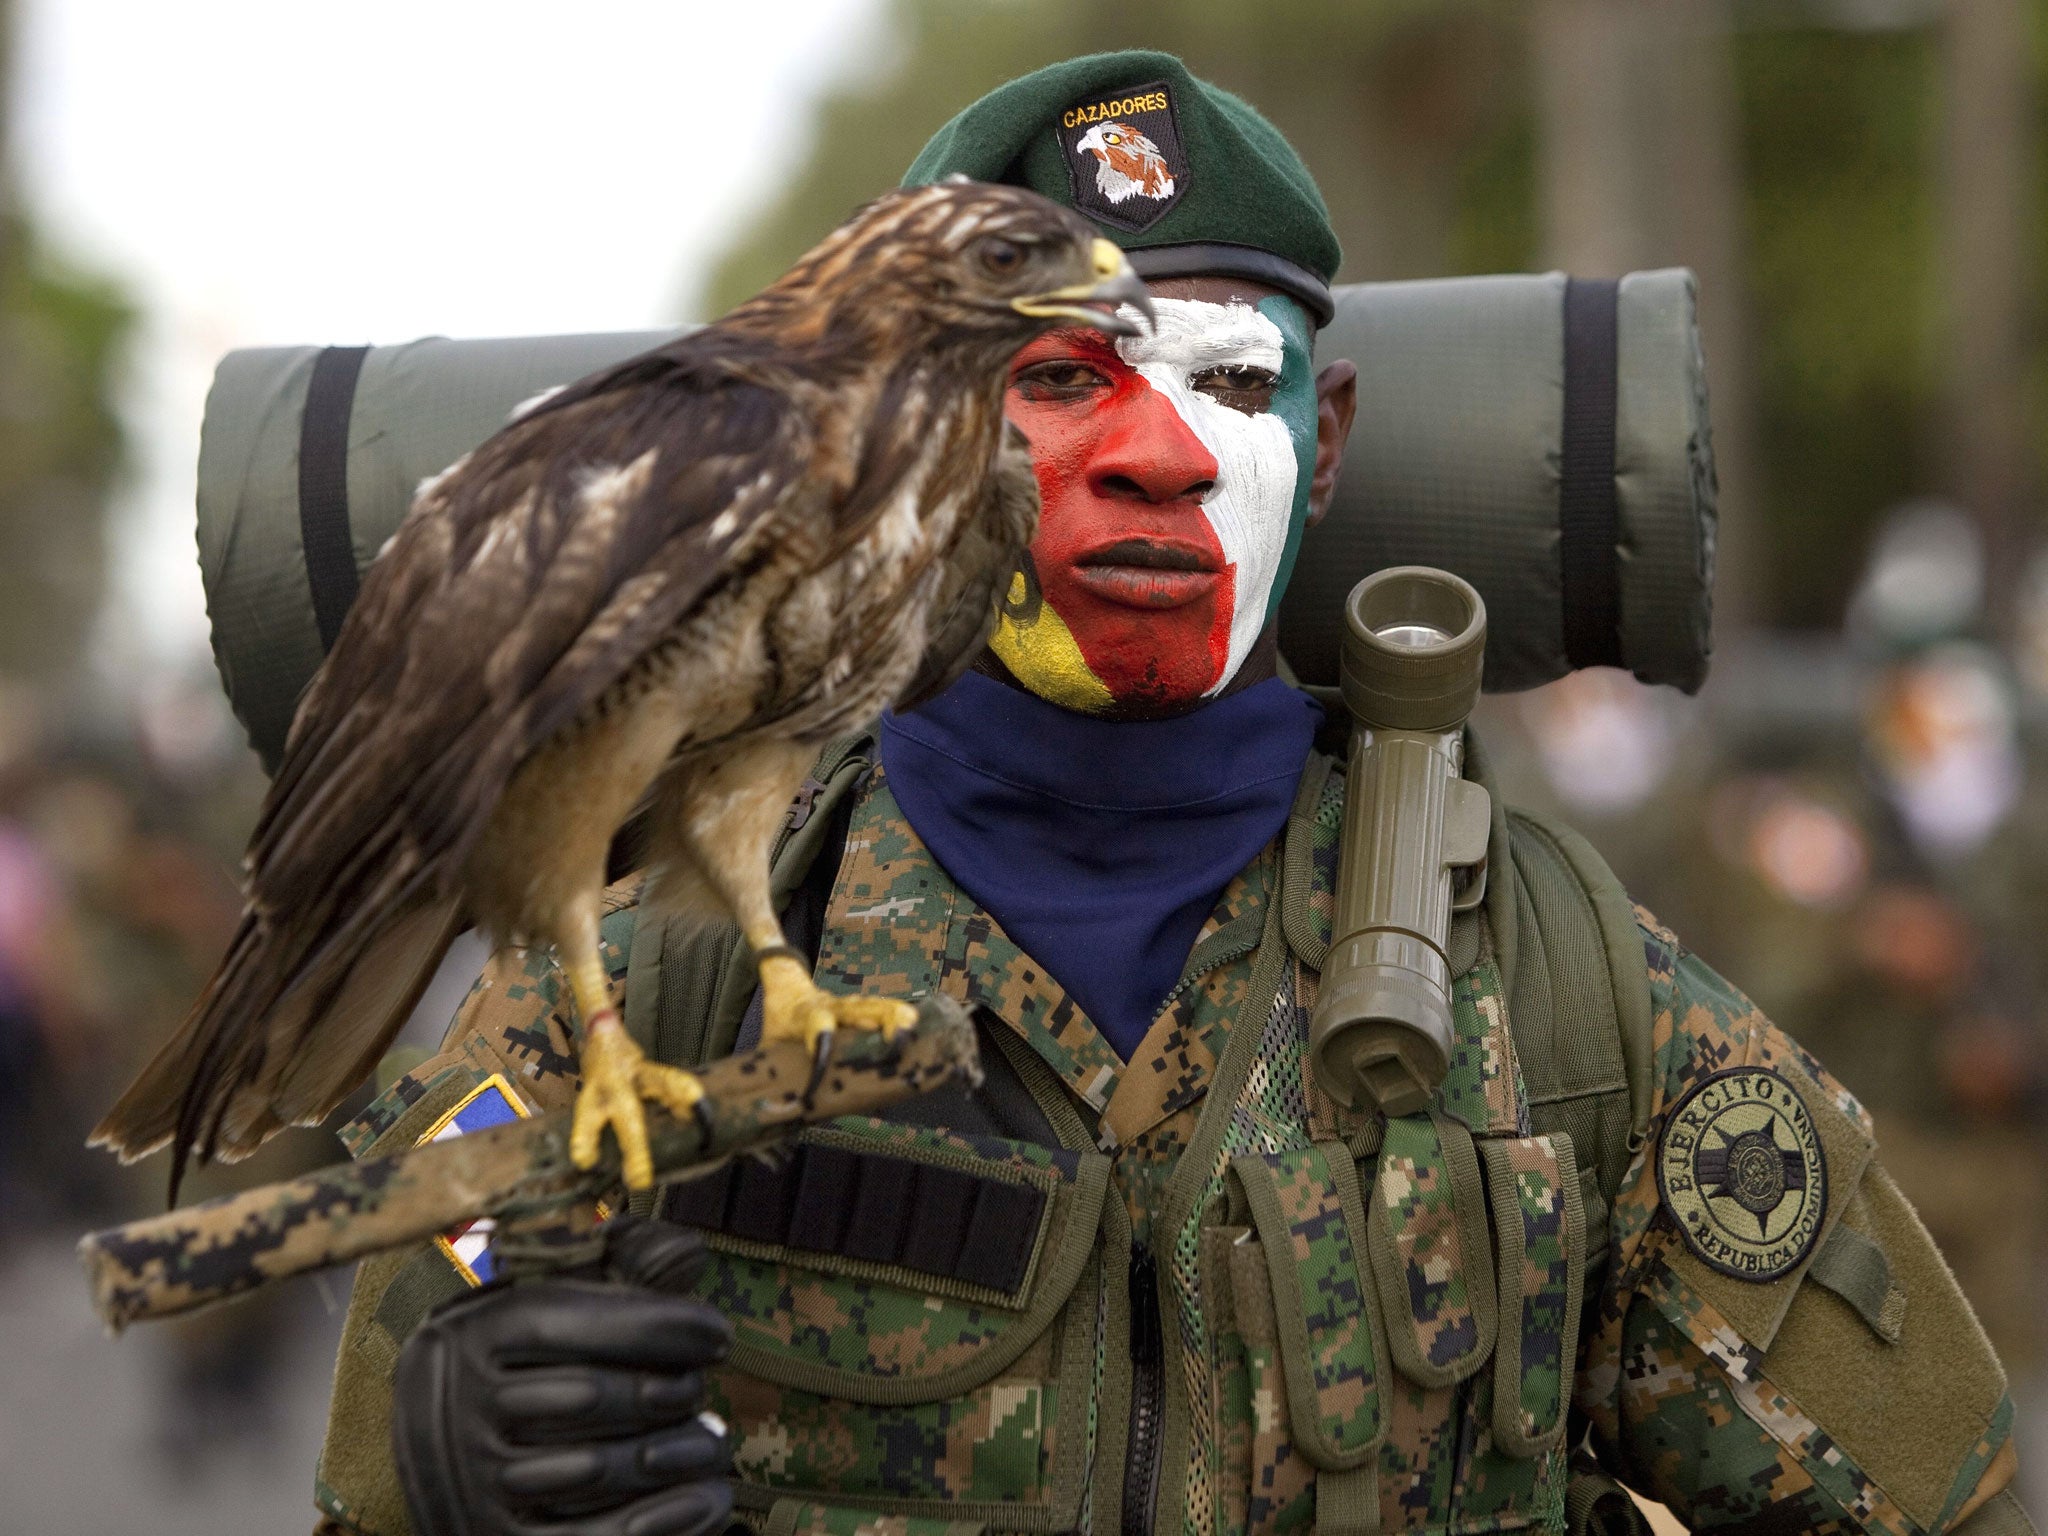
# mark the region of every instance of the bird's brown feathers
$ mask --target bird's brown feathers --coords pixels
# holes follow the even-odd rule
[[[428,484],[369,572],[326,662],[303,697],[248,852],[247,912],[226,958],[185,1022],[95,1131],[94,1139],[133,1157],[160,1146],[238,1157],[280,1125],[323,1118],[373,1066],[464,919],[535,910],[530,894],[466,886],[494,813],[521,768],[596,716],[658,686],[684,701],[675,748],[703,752],[748,730],[813,741],[860,724],[906,689],[923,698],[955,678],[985,643],[999,595],[1036,525],[1036,498],[1019,438],[997,474],[1004,361],[1022,340],[947,262],[945,238],[1004,221],[1085,248],[1085,224],[1015,189],[952,187],[891,194],[832,236],[780,283],[721,322],[564,389]],[[746,648],[692,685],[686,666],[719,626],[749,625]]]

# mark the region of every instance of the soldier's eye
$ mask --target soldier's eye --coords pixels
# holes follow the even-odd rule
[[[998,275],[1006,275],[1015,271],[1021,266],[1025,258],[1025,253],[1021,246],[1009,240],[998,238],[983,241],[980,250],[980,260],[987,270]]]
[[[1253,365],[1227,365],[1201,371],[1190,379],[1190,386],[1223,404],[1246,414],[1257,414],[1270,410],[1278,376],[1266,369]]]
[[[1098,369],[1084,362],[1067,359],[1051,359],[1022,368],[1015,376],[1012,383],[1025,400],[1043,403],[1055,403],[1079,400],[1108,385],[1108,380]]]

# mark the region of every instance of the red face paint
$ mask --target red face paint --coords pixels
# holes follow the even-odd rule
[[[1201,504],[1219,473],[1216,460],[1169,400],[1119,357],[1112,343],[1095,332],[1075,331],[1042,336],[1014,360],[1005,411],[1030,440],[1043,511],[1032,553],[1042,599],[1056,612],[1090,670],[1117,703],[1143,712],[1194,702],[1219,680],[1227,663],[1235,576]]]

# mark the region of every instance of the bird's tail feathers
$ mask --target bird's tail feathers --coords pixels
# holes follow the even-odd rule
[[[268,1058],[278,1066],[230,1098],[222,1114],[218,1141],[224,1157],[246,1155],[275,1125],[319,1125],[372,1071],[421,998],[463,923],[459,900],[426,896],[396,913],[318,997],[318,1016],[296,1026],[281,1017],[269,1031],[278,1048]]]
[[[203,1072],[217,1042],[217,1031],[211,1025],[229,999],[243,995],[264,943],[260,922],[246,912],[218,968],[180,1025],[151,1058],[88,1137],[88,1145],[108,1148],[125,1164],[146,1157],[177,1139],[188,1088]]]
[[[213,979],[186,1019],[91,1134],[90,1144],[107,1146],[127,1163],[168,1145],[174,1150],[169,1193],[173,1205],[189,1159],[239,1161],[285,1125],[319,1123],[366,1077],[416,1004],[462,924],[460,903],[453,898],[421,892],[357,945],[334,945],[291,975],[274,937],[248,916]]]

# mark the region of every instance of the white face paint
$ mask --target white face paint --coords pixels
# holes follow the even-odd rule
[[[1261,633],[1289,535],[1298,473],[1296,450],[1285,421],[1275,413],[1246,414],[1192,387],[1202,375],[1219,369],[1258,368],[1278,378],[1283,372],[1284,339],[1275,322],[1248,305],[1157,298],[1155,330],[1117,340],[1120,357],[1170,402],[1218,464],[1214,487],[1201,504],[1235,577],[1227,661],[1208,694],[1219,692],[1235,675]]]

